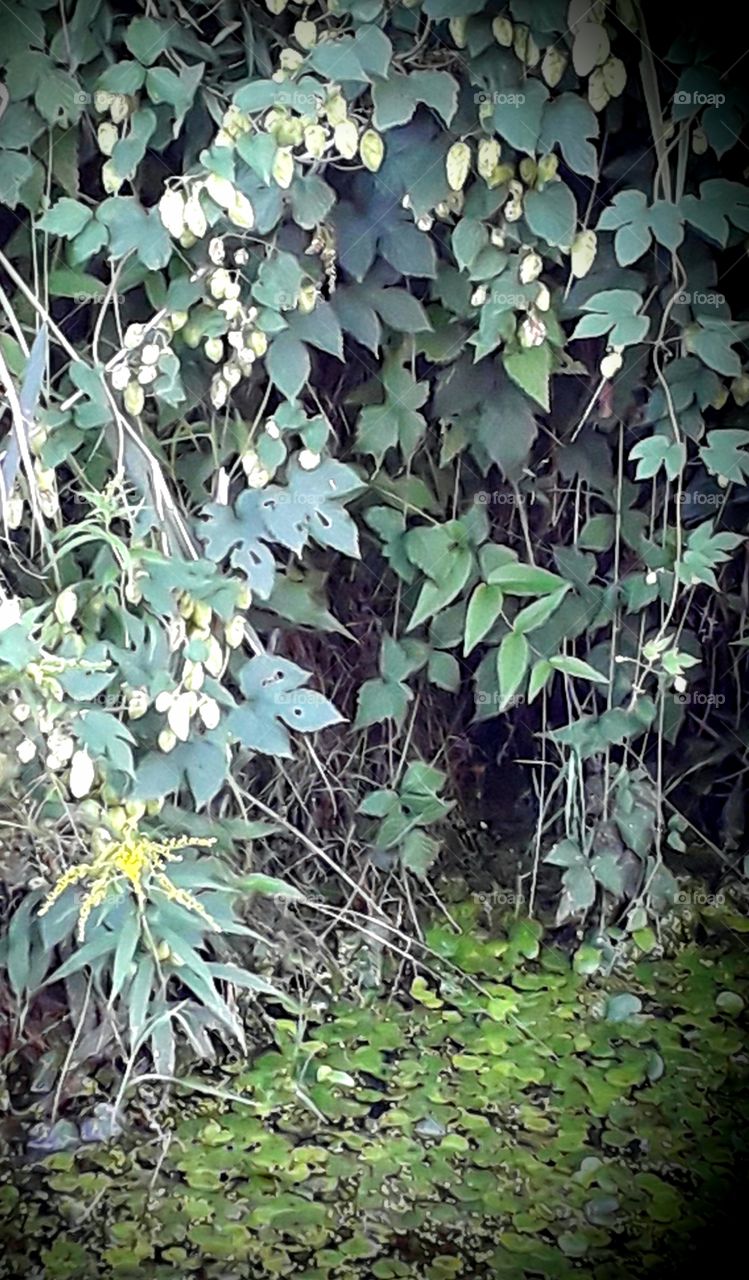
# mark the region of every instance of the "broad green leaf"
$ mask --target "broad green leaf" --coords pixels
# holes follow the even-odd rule
[[[469,602],[466,616],[464,646],[464,654],[468,655],[492,628],[501,612],[504,598],[503,590],[497,585],[481,583],[475,589]]]
[[[523,208],[526,222],[535,235],[541,236],[549,245],[570,248],[575,240],[577,221],[577,209],[574,197],[569,188],[561,181],[545,185],[541,190],[529,190],[525,195]]]
[[[543,659],[535,663],[530,672],[528,690],[528,702],[532,703],[536,697],[544,688],[553,674],[553,669],[547,660]]]
[[[513,620],[512,626],[514,631],[526,634],[544,624],[554,613],[570,588],[569,583],[547,596],[543,597],[527,606],[518,613]]]
[[[72,238],[79,234],[91,219],[93,215],[91,210],[80,201],[64,196],[58,199],[55,203],[43,216],[37,224],[40,229],[67,239]]]
[[[501,564],[490,570],[487,579],[488,583],[500,586],[505,593],[517,595],[545,595],[561,590],[569,585],[562,578],[548,570],[532,565],[516,563]]]
[[[501,699],[500,711],[508,705],[523,683],[529,665],[530,650],[528,642],[524,635],[520,633],[510,632],[501,642],[497,655],[497,665],[498,681]]]
[[[576,657],[562,655],[549,658],[549,664],[552,669],[572,677],[588,680],[594,682],[608,684],[608,677],[604,676],[588,663]]]
[[[136,17],[131,22],[125,35],[125,44],[134,57],[145,66],[151,66],[170,45],[170,37],[173,33],[172,23],[159,22],[147,17]]]
[[[540,152],[549,152],[558,144],[566,163],[574,172],[593,179],[597,176],[598,163],[596,150],[590,139],[599,137],[599,124],[595,113],[583,98],[574,93],[564,93],[554,98],[545,107],[538,146]]]
[[[271,380],[288,400],[292,401],[296,399],[309,379],[311,366],[307,348],[303,342],[288,332],[283,332],[275,337],[269,348],[266,358],[266,367]]]
[[[517,385],[546,411],[550,411],[550,378],[552,362],[552,354],[550,345],[545,342],[538,346],[503,354],[503,364],[508,375]]]

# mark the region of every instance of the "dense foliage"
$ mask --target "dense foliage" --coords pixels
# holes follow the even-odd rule
[[[252,1062],[219,1079],[187,1079],[165,1110],[151,1080],[141,1081],[134,1113],[142,1122],[106,1147],[95,1117],[38,1128],[13,1184],[0,1187],[4,1261],[14,1276],[42,1273],[51,1280],[191,1276],[206,1278],[297,1275],[307,1280],[529,1278],[617,1280],[623,1276],[677,1277],[701,1271],[694,1262],[713,1261],[741,1223],[747,1114],[744,1010],[749,972],[731,911],[707,911],[710,937],[665,960],[641,959],[627,976],[598,984],[588,955],[574,966],[526,922],[487,934],[474,903],[454,908],[462,933],[434,923],[427,935],[439,958],[429,979],[418,978],[400,1000],[339,998],[324,1017],[276,1021],[272,1038]]]
[[[746,108],[718,34],[685,27],[675,42],[632,1],[356,0],[132,6],[35,0],[2,6],[0,378],[4,391],[0,764],[7,910],[3,1002],[36,1037],[69,1012],[76,1032],[65,1062],[110,1052],[132,1065],[146,1044],[159,1071],[173,1072],[178,1039],[208,1056],[217,1031],[242,1042],[241,993],[268,989],[267,955],[287,915],[261,897],[302,898],[390,943],[415,924],[414,894],[431,892],[478,728],[526,759],[536,831],[515,892],[533,915],[543,878],[558,922],[589,928],[600,944],[655,944],[654,924],[678,893],[673,864],[695,833],[739,861],[748,727],[740,681],[746,668],[747,331],[722,290],[740,289],[749,204],[739,140]]]

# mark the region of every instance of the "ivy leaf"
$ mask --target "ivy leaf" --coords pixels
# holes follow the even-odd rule
[[[327,219],[336,202],[336,192],[317,174],[309,174],[296,177],[288,193],[288,198],[293,218],[297,225],[306,230],[312,230]],[[255,137],[262,137],[271,135],[255,135]]]
[[[354,725],[354,729],[364,728],[390,720],[399,728],[404,724],[409,702],[413,699],[413,692],[403,683],[376,678],[363,682],[358,691],[357,702],[357,710]]]
[[[630,452],[630,459],[638,461],[636,480],[645,480],[654,477],[662,467],[670,481],[676,479],[686,465],[686,447],[683,441],[675,441],[664,435],[658,434],[637,443]]]
[[[690,532],[681,561],[676,566],[679,579],[688,587],[702,582],[718,592],[719,588],[714,571],[716,567],[729,559],[729,553],[745,540],[743,535],[727,532],[714,532],[714,521],[709,520],[702,523]]]
[[[27,156],[19,152],[3,151],[0,169],[0,203],[6,205],[13,210],[20,201],[22,188],[32,175],[34,171],[33,161]]]
[[[470,269],[478,254],[489,244],[489,232],[487,226],[476,218],[462,217],[453,230],[451,239],[452,249],[459,266],[463,270]]]
[[[700,454],[705,465],[712,474],[722,477],[733,483],[746,484],[749,479],[749,452],[745,452],[749,447],[749,431],[741,429],[721,429],[708,432],[706,444],[700,448]]]
[[[206,544],[206,555],[217,564],[229,556],[231,564],[245,574],[254,596],[266,601],[273,590],[276,568],[272,553],[266,543],[270,536],[265,522],[262,504],[262,491],[247,489],[238,496],[233,510],[228,504],[208,504],[201,513],[205,521],[201,532]]]
[[[575,914],[586,911],[594,904],[596,895],[596,881],[590,870],[583,863],[578,863],[569,868],[562,877],[562,882],[568,902],[564,904]]]
[[[296,399],[308,381],[311,367],[309,355],[305,344],[289,332],[285,331],[275,337],[269,348],[265,360],[268,374],[274,384],[288,400],[292,401]]]
[[[621,346],[635,345],[643,340],[650,328],[650,318],[646,315],[637,314],[642,304],[641,296],[633,290],[621,289],[613,289],[595,293],[582,304],[582,310],[594,313],[581,318],[570,338],[571,342],[586,337],[600,336],[609,332],[611,344]]]
[[[268,536],[299,555],[310,537],[320,544],[354,557],[359,556],[357,527],[343,506],[343,501],[361,489],[362,483],[352,469],[332,459],[327,459],[311,471],[302,470],[296,462],[289,467],[288,487],[269,486],[261,492],[260,504]]]
[[[293,336],[335,356],[339,359],[343,359],[343,337],[340,324],[333,308],[327,301],[319,300],[311,313],[305,314],[294,312],[289,313],[288,318],[289,331]]]
[[[261,655],[250,660],[240,669],[239,680],[244,702],[229,713],[226,726],[246,748],[268,754],[286,757],[292,755],[286,725],[302,732],[313,732],[330,725],[342,722],[343,717],[321,693],[304,687],[311,675],[288,660],[269,655]]]
[[[424,70],[412,72],[408,75],[393,74],[387,80],[375,77],[372,83],[372,98],[374,106],[373,125],[380,132],[408,123],[412,118],[417,106],[422,103],[430,107],[440,115],[445,125],[449,126],[457,108],[458,85],[454,78],[446,72]]]
[[[574,241],[577,222],[577,208],[572,192],[562,181],[546,184],[542,190],[529,190],[525,196],[523,208],[526,222],[535,235],[541,236],[549,245],[569,248]]]
[[[493,126],[501,138],[517,150],[533,156],[540,146],[544,149],[539,137],[542,131],[542,120],[548,97],[548,90],[541,80],[528,78],[518,84],[516,89],[509,88],[499,96],[493,111]]]
[[[169,47],[171,42],[170,35],[172,28],[172,24],[161,23],[147,17],[136,17],[131,22],[125,35],[125,43],[128,49],[142,65],[149,66],[159,58]]]
[[[459,691],[461,682],[461,672],[459,663],[453,655],[441,650],[436,650],[430,655],[427,666],[427,677],[431,683],[446,691],[455,693]]]
[[[405,289],[398,287],[368,289],[368,298],[383,322],[398,332],[412,334],[431,330],[432,326],[422,304]]]
[[[135,175],[139,165],[145,156],[148,144],[156,128],[156,114],[149,109],[142,109],[135,112],[130,121],[130,129],[128,135],[117,142],[113,149],[110,162],[114,173],[122,180],[131,180]]]
[[[596,149],[589,140],[598,137],[599,125],[595,113],[584,99],[573,93],[564,93],[553,99],[545,108],[538,146],[541,152],[551,152],[555,145],[559,145],[565,162],[575,173],[592,178],[596,178],[598,165]]]
[[[549,386],[552,361],[552,353],[549,344],[544,342],[540,346],[522,349],[516,352],[503,354],[503,365],[509,377],[547,412],[550,410]]]
[[[168,67],[151,67],[146,74],[146,89],[151,102],[157,105],[164,103],[171,105],[174,109],[174,123],[172,133],[174,138],[178,137],[184,117],[192,105],[205,68],[205,63],[198,63],[188,66],[183,66],[178,75]]]
[[[44,214],[37,224],[40,229],[67,239],[72,238],[79,234],[93,217],[92,211],[79,201],[68,197],[63,196]]]
[[[688,342],[690,349],[710,368],[725,376],[736,377],[741,373],[741,362],[739,356],[732,348],[739,339],[723,321],[704,322],[696,332],[689,332]]]
[[[379,467],[388,448],[399,447],[407,460],[412,457],[426,431],[426,420],[417,410],[422,407],[429,395],[429,384],[416,381],[410,371],[403,367],[399,357],[394,356],[387,359],[383,367],[382,380],[385,391],[385,399],[380,405],[368,405],[361,411],[357,424],[357,449],[375,458]]]
[[[217,742],[204,738],[182,744],[172,753],[174,764],[182,769],[196,805],[198,809],[203,808],[218,794],[228,774],[230,761],[227,749]]]
[[[150,270],[159,270],[167,265],[172,255],[172,243],[156,208],[145,210],[136,198],[115,196],[107,199],[98,207],[96,219],[109,229],[109,245],[112,256],[118,258],[134,250],[140,262]]]
[[[113,64],[104,71],[97,81],[97,88],[115,94],[121,94],[129,96],[135,95],[144,85],[146,76],[144,68],[139,61],[122,60]]]
[[[650,248],[653,236],[668,249],[675,250],[681,243],[684,236],[684,216],[678,206],[663,200],[655,202],[649,209],[644,193],[636,188],[618,193],[610,207],[604,210],[599,220],[597,230],[615,230],[615,254],[620,265],[627,266],[638,260]]]

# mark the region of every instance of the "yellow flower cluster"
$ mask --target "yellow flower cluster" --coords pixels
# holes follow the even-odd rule
[[[150,882],[154,883],[169,899],[197,913],[214,929],[220,928],[200,902],[189,892],[176,886],[163,869],[166,863],[178,860],[177,851],[186,847],[213,846],[216,838],[177,837],[161,842],[155,841],[133,829],[124,833],[121,839],[111,841],[90,861],[70,867],[55,884],[40,909],[39,914],[44,915],[58,898],[70,887],[83,881],[91,882],[79,912],[77,934],[79,941],[83,940],[87,921],[92,911],[103,902],[110,888],[123,881],[133,891],[141,906],[146,899]]]

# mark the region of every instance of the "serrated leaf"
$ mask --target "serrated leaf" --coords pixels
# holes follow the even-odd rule
[[[552,362],[552,353],[549,344],[545,342],[538,346],[520,350],[516,352],[503,354],[503,365],[508,375],[517,385],[546,411],[550,411],[550,378]]]

